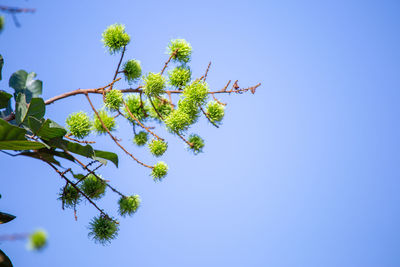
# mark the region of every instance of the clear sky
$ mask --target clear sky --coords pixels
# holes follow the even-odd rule
[[[29,232],[42,227],[49,233],[49,246],[41,253],[28,252],[23,241],[3,242],[0,246],[12,259],[16,266],[192,266],[356,267],[383,267],[400,266],[400,164],[399,100],[400,96],[400,1],[329,1],[208,1],[34,1],[6,1],[2,4],[37,8],[37,13],[18,15],[22,28],[16,28],[8,15],[5,31],[0,35],[0,52],[6,60],[0,89],[8,89],[8,76],[20,69],[36,72],[44,84],[44,99],[73,89],[100,87],[111,80],[119,57],[107,54],[100,41],[102,32],[110,23],[124,23],[132,39],[125,56],[141,60],[144,72],[159,71],[167,58],[165,47],[171,38],[186,38],[194,48],[191,66],[196,77],[203,74],[208,62],[213,61],[208,80],[213,89],[221,89],[230,78],[243,86],[263,83],[255,95],[232,95],[222,99],[228,103],[223,127],[216,129],[203,120],[193,130],[206,140],[205,153],[195,156],[189,153],[179,139],[171,136],[165,160],[171,168],[168,177],[160,183],[154,183],[146,170],[121,153],[107,138],[100,138],[98,146],[117,152],[120,156],[120,168],[108,165],[101,173],[126,194],[141,194],[142,206],[132,218],[122,219],[118,238],[105,248],[87,238],[89,220],[98,213],[88,204],[79,206],[77,223],[71,210],[62,210],[57,195],[64,183],[48,166],[30,158],[12,158],[0,153],[0,194],[0,210],[17,215],[17,219],[0,227],[0,234]],[[62,124],[69,113],[80,110],[91,112],[83,97],[79,96],[48,107],[48,115]],[[147,162],[156,162],[145,149],[138,149],[130,143],[131,131],[127,125],[120,124],[117,134],[131,150]],[[109,193],[99,204],[113,215],[117,213],[117,196]],[[122,81],[116,88],[127,87]],[[95,102],[100,107],[100,97]]]

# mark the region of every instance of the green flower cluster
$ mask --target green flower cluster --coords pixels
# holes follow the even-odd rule
[[[4,17],[5,16],[0,16],[0,32],[3,30],[5,22]]]
[[[106,182],[102,179],[100,175],[98,175],[97,174],[98,178],[93,174],[89,174],[83,181],[80,187],[83,192],[89,197],[93,199],[100,199],[103,195],[104,197],[106,186]]]
[[[90,134],[92,123],[89,118],[87,114],[81,111],[69,115],[66,120],[66,124],[67,128],[71,134],[79,139],[82,139]]]
[[[47,233],[43,230],[36,230],[36,231],[32,233],[29,237],[29,248],[33,250],[40,250],[44,248],[46,246],[47,242]]]
[[[113,89],[113,90],[108,91],[105,95],[105,100],[104,102],[106,107],[110,109],[111,110],[118,110],[119,108],[122,104],[123,99],[123,95],[121,91]]]
[[[125,217],[127,215],[131,216],[136,212],[140,205],[141,200],[140,199],[139,195],[131,195],[133,196],[125,197],[121,197],[118,203],[119,203],[119,213],[120,215]]]
[[[130,41],[130,37],[125,31],[125,26],[120,24],[115,24],[111,25],[103,32],[102,37],[103,37],[102,41],[104,45],[108,50],[110,54],[114,54],[122,50]]]
[[[159,157],[163,155],[167,149],[168,146],[167,143],[161,140],[155,139],[154,139],[149,143],[148,147],[149,146],[150,151],[154,156]]]
[[[175,61],[179,61],[185,63],[189,62],[191,57],[192,49],[191,45],[185,40],[183,39],[173,39],[175,40],[171,40],[167,48],[167,53],[171,56],[176,51],[175,55],[171,58]]]
[[[111,242],[111,240],[116,238],[117,237],[119,228],[116,222],[115,222],[111,219],[102,215],[99,216],[94,218],[93,218],[89,225],[90,232],[89,233],[89,237],[92,237],[93,240],[103,245],[105,245]]]
[[[111,131],[115,130],[116,126],[115,118],[113,116],[109,116],[106,110],[100,110],[98,113],[105,126],[106,126],[109,131]],[[96,114],[94,117],[94,122],[93,127],[95,131],[99,134],[104,134],[107,132],[103,127],[101,122],[97,116]]]
[[[204,140],[199,136],[195,134],[189,135],[188,142],[192,144],[189,148],[190,149],[195,153],[193,154],[197,154],[201,152],[202,152],[202,148],[204,147]]]
[[[148,140],[148,133],[144,131],[140,131],[139,133],[135,134],[133,141],[137,146],[142,146],[146,144]]]
[[[190,125],[196,122],[196,121],[199,116],[199,106],[203,105],[206,100],[209,91],[207,83],[203,81],[196,81],[191,84],[185,87],[183,92],[183,96],[178,102],[178,108],[171,113],[165,120],[165,123],[168,130],[172,132],[179,133],[188,129]]]
[[[159,114],[164,118],[165,118],[172,112],[172,108],[171,105],[167,99],[163,98],[159,99],[160,98],[156,98],[152,100],[154,105],[156,108]],[[151,105],[150,103],[149,106],[149,113],[150,117],[154,118],[156,121],[161,122],[161,120],[158,115],[157,113]]]
[[[178,88],[183,88],[191,79],[191,71],[189,67],[184,66],[180,66],[173,69],[168,72],[169,78],[169,84]]]
[[[224,111],[225,109],[223,105],[215,101],[210,101],[207,106],[206,112],[211,121],[220,123],[222,120],[224,116]]]
[[[152,176],[154,181],[161,181],[161,179],[165,177],[167,174],[168,169],[168,165],[166,163],[162,162],[158,162],[155,166],[154,164],[151,175]]]
[[[140,66],[140,61],[136,60],[130,60],[126,62],[123,67],[123,72],[126,80],[131,83],[139,79],[142,73],[141,64]]]
[[[151,72],[144,77],[143,76],[144,86],[144,93],[148,96],[158,96],[162,94],[166,85],[166,79],[159,73],[153,73]]]
[[[130,94],[125,98],[125,102],[131,114],[140,121],[144,121],[146,119],[149,108],[143,100],[143,103],[140,99],[140,96],[132,94]],[[133,123],[137,123],[135,121],[130,115],[125,107],[124,109],[126,118]]]
[[[68,208],[72,208],[76,206],[79,203],[80,199],[80,195],[77,189],[69,184],[66,187],[61,189],[60,195],[59,199],[64,202],[64,206]]]

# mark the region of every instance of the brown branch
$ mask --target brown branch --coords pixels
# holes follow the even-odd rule
[[[88,144],[92,144],[97,142],[94,141],[90,141],[80,140],[69,137],[69,135],[65,135],[64,137],[72,141],[79,143]]]
[[[155,167],[146,164],[140,161],[125,149],[111,133],[110,131],[105,125],[103,121],[99,115],[97,111],[94,107],[93,104],[90,99],[89,95],[86,93],[85,95],[92,109],[95,113],[100,122],[101,122],[103,129],[105,129],[108,134],[115,143],[128,155],[138,163],[148,168],[152,169]]]
[[[207,68],[204,77],[203,75],[204,81],[205,81],[207,77],[211,64],[211,61],[210,61]]]
[[[21,8],[5,6],[0,6],[0,10],[5,12],[14,13],[33,13],[37,10],[36,9],[28,8]]]
[[[12,113],[5,117],[3,119],[8,122],[14,120],[15,118],[15,114],[13,111]]]
[[[172,58],[175,56],[179,49],[176,49],[171,55],[165,63],[165,64],[162,70],[161,71],[160,75],[162,75],[167,67]]]
[[[127,105],[125,101],[123,101],[124,107],[125,105],[126,110],[131,118],[133,119],[144,129],[158,139],[164,141],[164,139],[160,137],[150,130],[149,128],[144,125],[134,116],[133,115],[129,109],[129,107]]]
[[[56,101],[61,99],[76,95],[80,94],[84,94],[93,93],[102,94],[104,89],[105,89],[111,86],[116,82],[120,80],[122,78],[118,78],[114,80],[109,84],[103,87],[91,89],[79,89],[75,90],[56,96],[45,101],[46,106],[47,105],[51,104]]]
[[[113,80],[113,81],[117,79],[116,78],[118,74],[119,72],[120,74],[119,69],[120,68],[124,55],[126,50],[126,46],[124,46],[122,52],[119,62],[117,66],[117,68],[114,75]],[[110,90],[112,90],[113,86],[113,84],[112,84],[109,89]]]

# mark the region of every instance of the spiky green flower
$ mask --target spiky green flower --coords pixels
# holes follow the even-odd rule
[[[67,128],[71,134],[79,139],[82,139],[90,134],[92,123],[89,118],[87,114],[81,111],[69,115],[66,120],[66,124]]]
[[[165,118],[171,113],[172,109],[172,107],[168,100],[164,98],[158,99],[160,98],[156,98],[152,99],[153,103],[157,110],[160,115],[164,118]],[[159,122],[161,122],[161,120],[156,112],[150,103],[149,105],[149,116],[153,118]]]
[[[171,56],[176,51],[175,55],[171,58],[175,61],[179,61],[185,63],[189,62],[191,57],[192,49],[191,45],[185,40],[183,39],[173,39],[175,40],[171,40],[167,48],[167,53]]]
[[[69,184],[66,187],[62,188],[59,195],[60,195],[59,199],[62,201],[63,201],[65,207],[69,208],[73,208],[74,207],[79,203],[80,199],[80,194],[77,189]]]
[[[167,149],[168,146],[167,143],[161,140],[155,139],[154,139],[149,143],[148,147],[149,146],[150,151],[154,156],[159,157],[163,155]]]
[[[111,242],[111,240],[115,239],[117,237],[119,228],[116,222],[109,218],[102,215],[93,218],[89,225],[90,232],[88,234],[94,241],[103,245],[105,245]]]
[[[106,107],[110,109],[111,110],[118,110],[119,108],[122,104],[123,99],[123,95],[121,91],[120,90],[112,89],[105,94],[105,100],[104,102]]]
[[[153,73],[151,72],[144,77],[143,76],[144,86],[144,93],[148,96],[158,96],[162,94],[166,85],[166,79],[159,73]]]
[[[89,174],[83,181],[81,184],[80,189],[89,197],[93,199],[98,199],[104,196],[106,187],[106,182],[102,179],[100,175],[96,174],[97,178],[94,174]]]
[[[183,88],[191,79],[191,71],[189,67],[184,66],[180,66],[173,69],[168,72],[169,78],[169,84],[178,88]]]
[[[110,54],[114,54],[122,50],[130,41],[130,37],[125,31],[125,26],[121,24],[113,24],[108,27],[102,34],[102,41],[104,45],[108,50]]]
[[[221,122],[224,116],[224,106],[215,101],[210,101],[207,106],[206,111],[207,114],[211,121],[219,123]]]
[[[123,67],[123,72],[126,80],[131,83],[139,79],[142,73],[141,64],[140,66],[140,61],[136,60],[130,60],[126,62]]]
[[[191,143],[191,146],[188,148],[194,152],[194,154],[198,154],[198,153],[202,152],[202,148],[204,147],[204,140],[199,136],[195,134],[191,134],[188,139],[188,142]]]
[[[115,118],[113,116],[109,116],[106,110],[101,110],[98,112],[100,119],[101,117],[101,121],[99,119],[96,114],[94,117],[94,122],[93,127],[95,131],[99,134],[104,134],[107,132],[103,127],[102,123],[100,122],[102,121],[109,131],[111,131],[115,130],[116,126]]]
[[[131,113],[134,117],[140,121],[144,121],[147,118],[149,110],[149,107],[145,101],[140,101],[140,96],[132,94],[130,94],[125,98],[125,102]],[[130,115],[125,107],[124,109],[126,118],[133,123],[137,123],[136,122]]]
[[[178,101],[178,109],[186,114],[190,117],[190,121],[189,124],[191,124],[195,123],[198,118],[200,113],[199,104],[188,98],[183,98]]]
[[[153,167],[151,175],[152,176],[154,181],[159,181],[167,175],[168,167],[169,166],[165,163],[163,162],[159,162]]]
[[[118,203],[119,203],[119,213],[120,215],[125,217],[127,215],[131,216],[136,212],[140,205],[141,200],[139,195],[131,195],[133,196],[125,197],[121,197]]]
[[[191,101],[198,105],[203,105],[206,100],[207,99],[209,90],[208,85],[205,81],[194,81],[194,82],[184,88],[183,95],[186,99]]]
[[[47,233],[43,230],[37,230],[34,232],[29,236],[28,247],[33,250],[40,250],[44,248],[46,246],[47,242]]]
[[[186,113],[181,110],[177,109],[176,108],[165,120],[165,124],[167,128],[170,132],[176,133],[180,133],[183,131],[187,130],[190,125],[192,120],[190,116]]]
[[[4,18],[4,16],[0,16],[0,32],[3,30],[5,21]]]
[[[142,146],[146,144],[148,140],[148,133],[144,131],[140,131],[139,133],[135,134],[133,141],[137,146]]]

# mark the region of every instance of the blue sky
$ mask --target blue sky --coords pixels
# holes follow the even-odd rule
[[[5,57],[4,78],[0,84],[2,89],[8,89],[8,77],[16,70],[34,71],[44,83],[44,99],[76,88],[94,88],[107,84],[112,77],[119,57],[107,55],[100,41],[102,31],[110,24],[123,22],[132,38],[125,57],[141,59],[144,72],[159,71],[166,59],[165,48],[171,38],[186,38],[194,48],[191,66],[195,76],[201,76],[210,60],[213,64],[207,80],[213,89],[220,89],[231,79],[244,86],[262,83],[256,94],[224,96],[222,100],[228,102],[223,128],[215,129],[203,120],[192,129],[206,140],[205,152],[197,156],[190,154],[179,139],[169,135],[169,149],[163,159],[171,166],[168,177],[162,183],[154,183],[146,170],[121,153],[106,137],[100,137],[97,142],[101,147],[120,153],[120,165],[118,169],[110,165],[102,169],[102,175],[127,194],[141,194],[142,206],[132,218],[122,219],[118,238],[106,247],[95,244],[87,236],[87,225],[96,212],[89,204],[80,206],[76,223],[70,210],[63,211],[56,197],[64,182],[44,164],[27,158],[11,158],[1,154],[0,210],[17,215],[17,219],[0,227],[0,234],[28,232],[44,227],[49,233],[49,246],[41,253],[26,251],[24,242],[3,242],[0,246],[13,260],[15,266],[270,266],[278,267],[361,266],[399,266],[400,225],[399,190],[400,128],[398,124],[400,88],[400,38],[398,33],[400,5],[398,1],[160,1],[7,1],[3,4],[37,8],[37,13],[17,16],[23,27],[16,28],[8,15],[5,29],[0,36],[0,53]],[[48,106],[47,114],[62,124],[68,114],[80,110],[91,112],[83,97],[79,96]],[[117,134],[130,150],[147,162],[156,162],[145,149],[138,149],[130,143],[131,131],[126,124],[120,123]],[[117,197],[110,192],[98,203],[115,216],[117,209]],[[122,81],[117,88],[128,87]],[[101,98],[96,98],[99,107]]]

